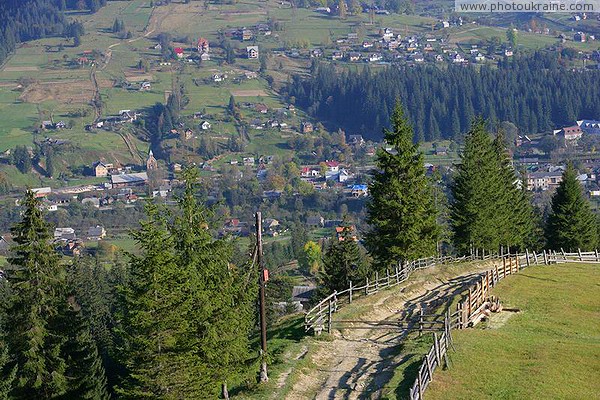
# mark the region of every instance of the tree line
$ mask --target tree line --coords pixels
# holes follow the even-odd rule
[[[288,87],[288,99],[306,108],[311,115],[352,133],[362,133],[366,138],[379,139],[382,128],[387,127],[397,98],[403,102],[418,142],[460,138],[470,127],[471,122],[476,115],[481,115],[492,123],[506,121],[514,123],[525,134],[548,131],[554,128],[572,124],[576,120],[600,115],[600,93],[594,89],[600,77],[599,70],[574,71],[562,65],[556,52],[536,52],[532,54],[517,55],[512,59],[501,60],[493,66],[422,65],[391,67],[376,71],[367,66],[356,70],[345,70],[326,62],[314,62],[309,80],[296,75]]]
[[[345,227],[341,235],[334,237],[323,257],[321,284],[328,291],[348,289],[349,281],[361,281],[378,271],[382,272],[406,261],[448,253],[462,255],[480,252],[493,253],[521,251],[540,248],[589,251],[599,246],[598,220],[584,194],[573,165],[568,163],[562,180],[553,197],[550,211],[545,222],[539,210],[534,209],[522,175],[515,171],[502,130],[492,134],[481,117],[475,118],[465,137],[465,146],[453,175],[448,196],[449,209],[445,212],[435,190],[434,182],[426,176],[422,154],[413,141],[413,129],[401,106],[397,102],[391,117],[391,129],[384,129],[384,138],[390,149],[380,148],[376,156],[376,167],[369,185],[370,197],[367,206],[367,221],[369,225],[364,243],[372,259],[370,265],[360,253],[361,246],[350,234],[350,230]],[[450,229],[448,243],[442,243],[445,225]],[[447,224],[439,221],[439,213],[447,214]]]
[[[247,255],[234,265],[234,243],[227,238],[215,239],[211,211],[201,205],[196,197],[198,174],[189,170],[184,174],[185,187],[174,208],[149,203],[141,227],[132,233],[141,251],[107,265],[91,258],[82,257],[66,263],[52,248],[50,233],[39,200],[29,191],[22,203],[22,219],[11,230],[15,242],[0,282],[0,398],[17,399],[107,399],[111,397],[136,399],[143,398],[214,398],[227,393],[227,385],[250,379],[259,355],[251,351],[250,340],[255,324],[258,270]]]
[[[0,3],[0,60],[0,64],[4,63],[8,56],[16,49],[19,44],[27,41],[50,37],[62,36],[74,39],[75,46],[79,45],[80,37],[84,34],[83,25],[77,21],[70,21],[64,16],[64,11],[72,9],[87,9],[94,12],[106,4],[106,0],[83,0],[79,1],[69,0],[6,0]]]

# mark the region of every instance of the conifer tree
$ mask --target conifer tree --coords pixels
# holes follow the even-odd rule
[[[475,120],[465,139],[465,146],[451,188],[452,193],[451,210],[451,224],[454,235],[453,240],[455,247],[459,253],[466,253],[475,249],[498,250],[500,243],[497,226],[502,223],[496,222],[497,214],[496,204],[503,204],[498,199],[500,188],[499,166],[498,159],[494,150],[491,138],[485,127],[485,121],[480,118]]]
[[[63,394],[67,387],[65,376],[66,363],[61,354],[61,350],[64,340],[53,328],[59,312],[61,295],[64,289],[62,279],[64,275],[59,264],[59,258],[49,243],[50,236],[43,215],[39,201],[32,192],[28,191],[23,201],[23,219],[11,230],[16,245],[12,250],[12,256],[8,259],[7,278],[10,284],[12,293],[12,303],[7,313],[6,336],[12,359],[17,368],[15,386],[10,398],[21,398],[26,399],[55,397]]]
[[[339,291],[349,288],[350,281],[357,283],[366,277],[366,261],[357,240],[352,226],[345,224],[342,229],[339,237],[335,235],[331,238],[327,249],[323,258],[323,271],[320,277],[328,295],[336,290]]]
[[[222,385],[235,374],[248,358],[248,335],[253,325],[254,283],[257,279],[243,277],[239,270],[228,263],[232,255],[231,241],[213,239],[209,227],[209,212],[195,199],[195,185],[198,171],[189,169],[184,172],[186,188],[175,212],[150,203],[147,208],[148,219],[142,222],[142,228],[133,234],[142,251],[141,255],[131,255],[129,284],[126,289],[123,323],[120,333],[123,339],[123,361],[128,369],[128,376],[117,391],[124,398],[212,398],[218,396]]]
[[[523,249],[528,245],[534,242],[535,218],[532,202],[524,184],[518,185],[520,179],[512,164],[511,158],[506,145],[503,132],[499,130],[493,142],[494,151],[497,158],[497,171],[499,175],[499,183],[494,194],[496,199],[494,207],[496,211],[495,223],[500,245],[509,248]]]
[[[63,315],[61,331],[66,340],[62,353],[67,365],[65,375],[67,382],[67,392],[57,398],[66,400],[71,399],[104,400],[109,398],[104,368],[95,342],[92,336],[87,322],[84,318],[74,296],[70,297],[68,304],[65,304],[61,313]]]
[[[366,238],[367,247],[374,259],[374,266],[382,271],[399,261],[419,258],[435,254],[439,231],[436,221],[436,211],[432,191],[425,173],[423,156],[417,145],[413,143],[413,130],[404,115],[400,104],[397,103],[391,118],[392,130],[383,130],[386,143],[392,147],[392,151],[379,149],[377,155],[377,169],[369,186],[371,199],[368,205],[368,222],[372,227]]]
[[[573,165],[569,162],[560,183],[552,199],[551,210],[546,223],[545,233],[548,249],[563,249],[567,251],[574,251],[578,249],[586,251],[595,249],[599,242],[598,229],[598,222],[590,207],[589,201],[584,196]]]
[[[14,365],[10,367],[8,347],[0,340],[0,400],[7,400],[12,390],[15,378],[16,372],[16,366]]]

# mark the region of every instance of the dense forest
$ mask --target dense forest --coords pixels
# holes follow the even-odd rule
[[[0,3],[0,65],[4,62],[10,53],[15,50],[18,44],[26,41],[53,36],[63,36],[77,38],[83,34],[83,28],[79,22],[69,22],[65,17],[63,11],[70,10],[89,10],[93,13],[106,4],[106,0],[5,0]],[[75,39],[75,44],[79,41]]]
[[[600,75],[600,71],[574,71],[563,66],[557,53],[537,52],[501,62],[496,66],[469,67],[453,65],[445,67],[422,65],[386,68],[380,71],[373,71],[368,67],[355,71],[341,71],[333,65],[320,62],[313,65],[310,79],[294,78],[288,87],[290,100],[305,108],[316,118],[326,120],[349,133],[360,133],[369,139],[381,139],[382,128],[389,121],[393,106],[398,98],[402,101],[414,127],[416,139],[431,141],[448,138],[455,138],[469,129],[470,123],[477,114],[491,121],[509,121],[517,125],[521,132],[527,134],[547,131],[554,128],[574,123],[575,119],[592,118],[600,116],[600,93],[596,90]]]

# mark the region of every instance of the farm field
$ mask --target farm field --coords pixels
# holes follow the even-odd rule
[[[477,328],[453,332],[457,352],[450,352],[451,366],[448,370],[436,371],[433,382],[426,392],[427,399],[547,399],[551,398],[588,399],[595,398],[600,390],[600,382],[597,378],[600,373],[600,297],[597,290],[600,283],[600,270],[597,265],[568,264],[562,265],[531,267],[501,282],[492,292],[500,298],[505,308],[520,309],[518,313],[505,312],[493,315],[489,321]]]

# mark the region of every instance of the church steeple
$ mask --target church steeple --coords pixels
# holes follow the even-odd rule
[[[150,150],[148,156],[146,163],[146,171],[155,170],[158,168],[158,164],[156,159],[153,154],[152,150]]]

